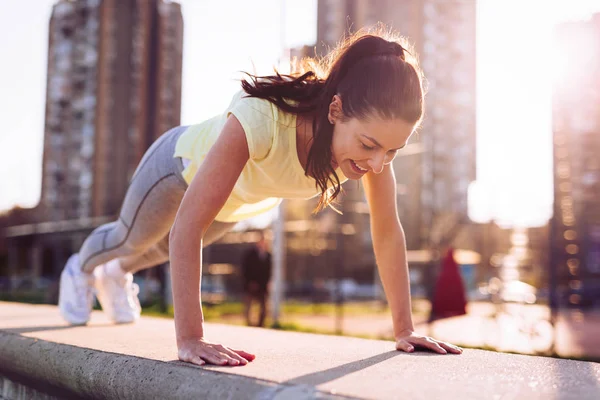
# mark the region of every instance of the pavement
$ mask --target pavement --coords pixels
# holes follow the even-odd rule
[[[567,358],[582,358],[600,360],[600,312],[564,309],[557,312],[554,317],[554,323],[550,325],[551,315],[548,307],[540,305],[507,304],[499,317],[493,319],[494,305],[487,303],[473,303],[468,306],[468,315],[436,321],[428,326],[425,324],[420,326],[436,337],[470,347],[494,348],[501,351],[516,352],[523,354],[553,354]]]
[[[548,306],[511,304],[506,305],[505,311],[496,320],[492,316],[497,308],[489,302],[470,302],[467,306],[467,315],[442,319],[429,323],[424,312],[412,315],[417,332],[462,346],[474,348],[483,348],[525,354],[552,354],[567,358],[582,358],[600,360],[600,311],[562,310],[556,314],[554,325],[550,325],[550,311]],[[360,315],[344,314],[341,326],[343,334],[347,335],[380,339],[393,337],[393,327],[389,313],[376,313]],[[282,321],[296,324],[304,328],[311,328],[319,331],[332,333],[336,332],[336,319],[334,315],[291,314],[282,316]],[[231,316],[223,319],[224,323],[243,324],[242,316]],[[416,300],[421,311],[427,308],[423,301]]]
[[[436,355],[425,351],[408,354],[395,351],[393,342],[388,341],[279,331],[266,329],[206,323],[207,339],[256,353],[258,359],[244,367],[198,367],[177,361],[173,319],[143,317],[137,324],[112,325],[101,312],[94,312],[89,326],[73,327],[63,322],[55,306],[0,302],[0,377],[15,376],[26,384],[83,397],[144,399],[157,398],[306,399],[310,398],[423,399],[549,399],[600,399],[600,364],[587,362],[466,349],[462,355]]]

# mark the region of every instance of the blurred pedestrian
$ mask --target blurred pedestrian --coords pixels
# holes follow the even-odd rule
[[[176,127],[163,134],[146,152],[133,176],[117,220],[98,228],[87,237],[79,252],[70,257],[61,275],[59,309],[66,320],[74,324],[88,323],[92,307],[94,287],[103,310],[116,322],[132,322],[139,318],[140,308],[131,273],[170,260],[177,345],[179,360],[197,364],[243,365],[255,358],[253,354],[208,341],[205,335],[200,297],[201,249],[219,238],[239,221],[273,209],[285,198],[320,198],[316,212],[330,205],[341,192],[341,184],[347,180],[362,180],[369,206],[373,247],[380,275],[391,311],[397,350],[411,352],[417,347],[428,348],[441,354],[462,352],[458,347],[416,333],[412,319],[405,237],[398,215],[395,177],[391,164],[398,151],[406,146],[412,134],[420,125],[424,112],[423,78],[414,52],[403,39],[384,29],[361,31],[348,38],[322,60],[304,60],[291,75],[247,76],[225,112],[197,125]]]
[[[447,318],[466,314],[466,308],[467,300],[465,287],[460,272],[460,268],[454,258],[454,248],[448,248],[444,257],[441,263],[441,270],[436,282],[432,300],[429,321],[433,321],[437,319]]]
[[[247,326],[252,326],[251,310],[253,302],[257,302],[259,306],[259,316],[257,326],[263,327],[264,325],[267,312],[268,286],[271,276],[272,265],[271,254],[268,250],[268,246],[263,233],[260,231],[258,241],[249,248],[243,255],[241,264],[244,296],[244,313]]]

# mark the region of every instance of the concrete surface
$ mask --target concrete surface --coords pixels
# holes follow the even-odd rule
[[[488,302],[468,302],[466,315],[441,319],[431,323],[427,322],[428,314],[424,309],[429,309],[428,301],[420,299],[412,299],[413,306],[417,306],[422,312],[412,316],[417,332],[424,334],[465,347],[495,349],[500,351],[531,355],[538,354],[555,353],[564,358],[579,358],[600,360],[600,310],[587,310],[563,309],[556,313],[554,327],[549,338],[537,341],[549,343],[541,348],[550,348],[544,351],[532,344],[532,335],[527,332],[528,323],[550,321],[550,311],[548,307],[540,305],[507,304],[505,310],[513,313],[507,318],[506,313],[501,320],[494,320],[493,315],[497,307]],[[393,325],[388,312],[360,315],[346,313],[343,317],[342,330],[345,335],[369,337],[375,339],[393,338]],[[284,323],[293,323],[305,328],[312,328],[324,333],[336,331],[336,315],[284,314],[280,317]],[[229,315],[224,319],[224,323],[244,325],[243,315]]]
[[[245,367],[197,367],[176,361],[173,320],[143,317],[137,324],[116,326],[109,323],[101,312],[95,312],[89,326],[72,328],[62,321],[56,307],[0,302],[0,369],[65,389],[81,396],[101,398],[226,398],[285,399],[346,397],[379,399],[398,398],[423,399],[596,399],[600,398],[600,364],[595,363],[469,350],[460,355],[441,356],[422,352],[411,354],[396,352],[392,342],[308,334],[215,324],[206,324],[208,339],[257,354],[257,359]]]

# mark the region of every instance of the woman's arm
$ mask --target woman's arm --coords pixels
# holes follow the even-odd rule
[[[255,357],[245,352],[235,352],[222,346],[209,343],[204,340],[203,317],[200,300],[201,257],[202,237],[228,198],[249,157],[248,145],[243,128],[235,117],[231,116],[227,121],[218,139],[209,152],[186,191],[180,206],[170,234],[170,262],[171,266],[176,336],[180,360],[201,364],[205,363],[238,365],[246,363],[244,359],[251,359]]]
[[[382,173],[376,175],[372,172],[367,173],[363,179],[366,195],[370,210],[370,221],[373,244],[376,260],[386,295],[392,312],[394,331],[396,335],[403,330],[414,330],[411,313],[410,292],[404,233],[399,220],[396,201],[396,181],[391,165],[386,165]]]
[[[376,174],[371,171],[364,176],[363,180],[370,213],[371,232],[376,260],[386,296],[391,310],[397,350],[412,351],[415,345],[429,348],[440,353],[452,352],[457,353],[462,352],[458,347],[416,334],[414,328],[411,312],[411,300],[405,237],[399,218],[396,199],[396,182],[392,166],[388,163],[380,174]]]

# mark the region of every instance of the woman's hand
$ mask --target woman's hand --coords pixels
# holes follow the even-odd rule
[[[409,352],[414,352],[415,347],[428,349],[441,354],[445,354],[449,353],[460,354],[462,353],[462,349],[449,343],[439,341],[429,337],[418,334],[410,330],[404,330],[396,338],[396,349],[400,351]]]
[[[219,344],[211,343],[202,338],[198,339],[189,339],[178,342],[178,354],[179,360],[199,365],[203,365],[207,363],[217,365],[227,365],[232,366],[245,365],[250,361],[255,360],[255,355],[239,350],[234,350]]]

